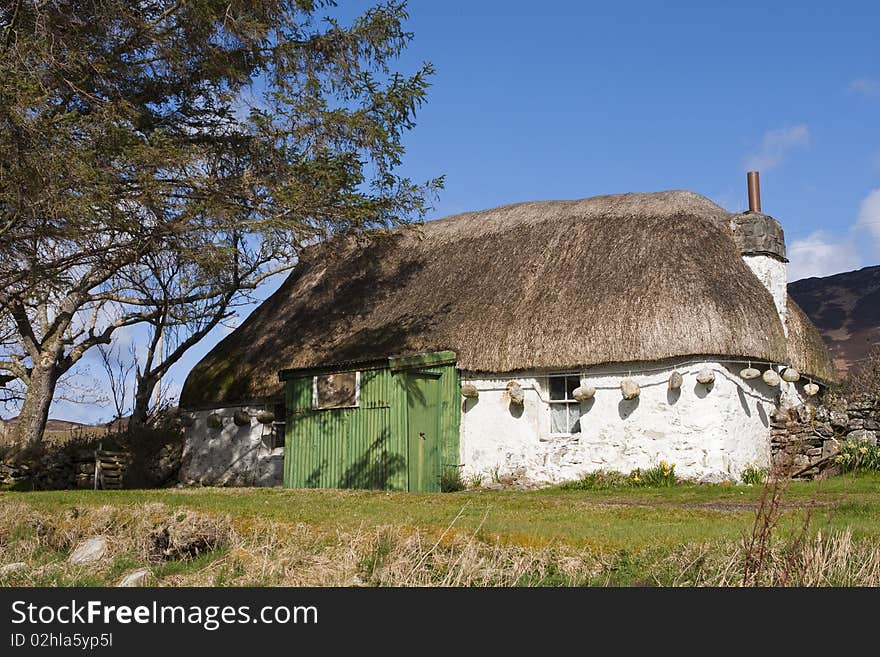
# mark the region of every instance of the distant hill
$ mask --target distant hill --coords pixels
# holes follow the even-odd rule
[[[789,294],[811,319],[823,335],[839,372],[844,375],[852,365],[865,357],[871,347],[880,343],[880,266],[875,266],[821,278],[815,277],[796,281],[788,285]]]
[[[58,419],[48,419],[46,427],[46,431],[70,431],[79,428],[94,428],[92,426],[76,422]],[[19,418],[15,417],[5,419],[0,419],[0,423],[10,426],[17,424]]]
[[[102,432],[106,431],[104,425],[89,425],[76,422],[58,419],[48,419],[45,434],[46,439],[51,441],[58,440],[66,440],[81,433],[94,433],[97,431]],[[17,422],[17,417],[10,418],[0,418],[0,442],[4,441],[8,437],[8,433]]]

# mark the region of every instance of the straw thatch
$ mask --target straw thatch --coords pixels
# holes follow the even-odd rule
[[[412,228],[399,229],[364,243],[342,238],[309,248],[286,282],[235,331],[218,344],[192,371],[181,394],[181,403],[188,406],[263,398],[280,392],[277,371],[339,362],[450,349],[457,353],[459,368],[473,372],[504,373],[530,369],[569,369],[604,363],[653,360],[692,355],[730,355],[789,362],[805,373],[826,376],[824,347],[813,341],[808,320],[795,319],[798,339],[791,356],[770,294],[741,260],[729,227],[730,214],[707,199],[687,190],[597,197],[574,201],[530,202],[453,216]]]
[[[788,358],[786,362],[808,377],[816,377],[825,381],[836,381],[838,377],[831,358],[819,331],[799,306],[789,296],[787,305],[786,320],[788,336]]]

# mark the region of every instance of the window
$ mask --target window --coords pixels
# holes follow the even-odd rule
[[[580,377],[576,375],[560,375],[548,377],[551,421],[551,434],[568,435],[580,433],[580,404],[573,396],[573,392],[580,384]]]
[[[360,372],[344,372],[314,376],[313,384],[313,409],[326,409],[354,407],[359,405]]]
[[[275,449],[285,446],[286,424],[286,408],[284,403],[280,403],[274,405],[274,412],[275,420],[272,424],[273,433],[272,434],[272,448]]]

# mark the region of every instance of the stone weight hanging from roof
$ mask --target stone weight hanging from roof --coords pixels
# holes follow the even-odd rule
[[[682,387],[683,383],[683,376],[677,371],[673,371],[669,377],[668,386],[668,390],[678,390]]]
[[[511,404],[522,405],[524,402],[524,392],[522,388],[519,384],[515,382],[508,383],[507,389],[509,396]]]
[[[479,397],[479,392],[477,388],[474,384],[468,383],[464,383],[461,387],[461,393],[463,397],[467,398],[471,398],[475,399]]]
[[[207,427],[213,429],[217,429],[221,428],[223,423],[222,416],[216,413],[212,413],[207,416],[206,421]]]
[[[762,378],[765,383],[770,386],[778,386],[780,382],[780,378],[778,374],[771,368],[764,371]]]
[[[804,386],[804,391],[807,396],[815,396],[819,391],[819,387],[817,384],[810,382]]]
[[[273,412],[266,410],[261,410],[256,414],[256,418],[259,423],[264,424],[272,424],[275,420],[275,415]]]
[[[233,418],[235,425],[241,427],[249,425],[251,418],[250,414],[246,411],[242,410],[239,410],[234,413]]]
[[[784,381],[792,383],[797,382],[800,378],[800,373],[795,369],[791,367],[787,367],[783,372],[781,377]]]
[[[697,380],[699,384],[706,385],[710,385],[714,383],[715,379],[715,375],[713,371],[709,368],[703,368],[697,375]]]
[[[760,371],[750,366],[745,368],[740,371],[740,375],[743,379],[748,380],[753,380],[759,378],[761,375]]]
[[[631,379],[623,379],[620,385],[622,396],[624,400],[631,400],[640,396],[640,387],[638,383]]]
[[[580,386],[574,389],[572,394],[575,399],[582,402],[587,401],[593,398],[595,394],[595,388],[591,386]]]

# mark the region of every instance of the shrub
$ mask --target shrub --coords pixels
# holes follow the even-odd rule
[[[743,470],[740,476],[742,483],[749,485],[761,485],[767,480],[768,471],[753,464],[748,464]]]
[[[478,489],[482,487],[483,481],[483,475],[478,473],[474,473],[466,478],[466,487],[470,489]]]
[[[457,467],[448,467],[443,470],[440,479],[441,492],[457,492],[465,490],[466,487],[459,468]]]
[[[843,471],[868,470],[880,470],[880,446],[866,438],[848,440],[844,442],[834,460]]]
[[[562,483],[560,487],[564,490],[597,490],[626,487],[668,487],[677,485],[679,481],[674,471],[675,464],[661,460],[658,466],[645,470],[639,469],[634,470],[628,475],[615,471],[600,470],[584,474],[579,480]]]
[[[645,470],[637,469],[631,472],[630,477],[633,486],[640,487],[669,487],[674,486],[679,482],[674,472],[675,464],[661,460],[658,466]]]
[[[583,474],[579,480],[565,482],[559,487],[565,490],[598,490],[619,487],[628,487],[632,485],[630,479],[622,473],[615,471],[600,470]]]

